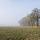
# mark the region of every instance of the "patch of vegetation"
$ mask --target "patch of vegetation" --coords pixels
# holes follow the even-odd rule
[[[40,28],[0,28],[0,40],[40,40]]]

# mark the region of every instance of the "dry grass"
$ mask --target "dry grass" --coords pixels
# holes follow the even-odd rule
[[[11,28],[0,28],[0,40],[40,40],[40,28],[15,28],[11,27],[13,28],[9,27]]]

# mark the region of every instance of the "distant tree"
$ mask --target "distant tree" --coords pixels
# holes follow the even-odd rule
[[[34,8],[30,14],[31,15],[29,15],[25,17],[19,21],[20,25],[25,26],[33,26],[37,25],[38,27],[38,20],[40,16],[40,9],[36,8]]]
[[[29,21],[31,21],[30,16],[25,16],[27,17],[23,17],[20,21],[17,22],[19,22],[21,26],[31,26],[31,22]]]
[[[31,12],[30,17],[33,23],[34,24],[38,26],[38,23],[40,15],[40,9],[34,8],[34,10],[32,10],[32,14]]]

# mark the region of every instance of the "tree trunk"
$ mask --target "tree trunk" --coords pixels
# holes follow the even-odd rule
[[[38,15],[37,18],[37,26],[39,26],[38,23]]]

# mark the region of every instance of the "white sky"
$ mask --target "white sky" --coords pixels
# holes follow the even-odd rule
[[[18,22],[22,17],[27,15],[29,11],[30,12],[33,8],[40,8],[40,0],[0,0],[0,25],[18,25]]]

